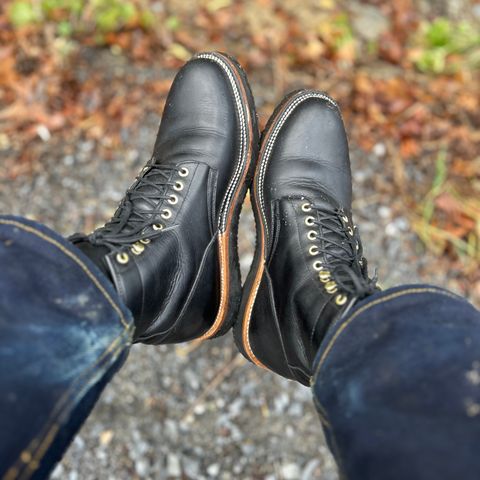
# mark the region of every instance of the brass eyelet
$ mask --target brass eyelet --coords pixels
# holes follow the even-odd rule
[[[179,171],[179,175],[182,177],[187,177],[189,174],[189,169],[186,167],[182,167]]]
[[[172,214],[171,210],[167,208],[166,208],[162,210],[161,216],[162,218],[167,219],[171,218]]]
[[[163,224],[157,223],[152,225],[153,230],[158,231],[163,229],[164,228]]]
[[[173,187],[175,191],[182,191],[184,187],[184,186],[183,182],[179,181],[176,181]]]
[[[178,198],[175,194],[171,194],[170,198],[168,200],[169,203],[173,205],[177,204],[178,202]]]
[[[118,263],[123,265],[128,263],[129,261],[129,256],[127,253],[123,252],[121,253],[117,253],[116,258],[116,260]]]
[[[325,289],[328,293],[332,294],[337,292],[338,288],[337,289],[337,285],[334,281],[330,281],[325,284]]]
[[[145,247],[142,243],[138,242],[135,242],[131,247],[131,251],[134,255],[138,255],[142,254],[145,249]]]
[[[311,216],[309,216],[305,218],[305,224],[308,226],[313,226],[314,224],[314,222],[315,218]]]
[[[148,245],[151,241],[151,240],[147,238],[145,239],[141,239],[140,242],[145,245]]]
[[[302,207],[302,211],[306,212],[310,212],[312,209],[311,205],[308,203],[303,203],[301,209]]]
[[[331,280],[330,273],[328,270],[321,270],[319,274],[319,278],[322,283],[327,283]]]
[[[309,254],[312,256],[314,256],[318,254],[319,253],[319,249],[318,246],[314,245],[312,245],[309,249]]]
[[[312,230],[308,232],[307,237],[308,239],[312,241],[317,239],[317,232],[313,230]]]
[[[348,299],[346,295],[342,294],[338,294],[335,298],[335,303],[340,306],[344,305],[347,301]]]
[[[314,270],[319,271],[322,269],[323,265],[321,261],[320,260],[316,260],[318,261],[313,262],[313,266]]]

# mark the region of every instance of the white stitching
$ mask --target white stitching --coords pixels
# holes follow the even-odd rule
[[[259,182],[260,205],[264,222],[266,234],[266,239],[268,239],[269,234],[265,210],[265,204],[263,190],[266,169],[274,144],[279,133],[285,122],[294,111],[297,106],[304,101],[311,98],[316,98],[326,100],[336,108],[338,108],[337,103],[327,95],[317,92],[309,92],[296,98],[283,113],[280,119],[277,123],[273,131],[269,136],[266,149],[261,162],[259,173]],[[266,248],[267,243],[265,245]]]
[[[263,187],[266,169],[270,155],[273,149],[273,145],[281,128],[297,106],[304,101],[310,98],[315,98],[324,99],[338,109],[337,103],[327,95],[317,92],[308,92],[296,98],[287,108],[283,113],[268,140],[265,152],[260,162],[260,168],[258,178],[259,186],[258,190],[260,194],[260,207],[265,228],[265,239],[264,248],[266,248],[268,239],[268,224],[267,226],[264,204]],[[245,326],[246,332],[246,348],[251,360],[257,360],[253,363],[261,364],[265,368],[267,368],[255,355],[251,346],[250,339],[250,327],[253,310],[264,273],[266,267],[262,266],[263,270],[261,274],[253,295],[253,299],[249,308]],[[264,258],[265,256],[263,251]]]
[[[246,163],[246,157],[247,147],[245,114],[239,90],[229,66],[222,60],[214,54],[205,53],[194,56],[197,58],[210,60],[218,64],[226,73],[232,87],[237,109],[240,119],[240,137],[241,143],[238,161],[234,175],[231,180],[221,206],[220,211],[222,213],[219,219],[219,227],[222,232],[224,232],[226,228],[226,224],[228,213],[228,206],[237,187]]]

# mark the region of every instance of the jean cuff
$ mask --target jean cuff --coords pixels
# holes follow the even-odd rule
[[[320,372],[325,361],[339,338],[343,335],[347,335],[348,327],[355,319],[363,317],[364,314],[373,315],[380,308],[384,308],[386,304],[406,295],[431,294],[437,294],[446,295],[459,300],[465,301],[465,299],[442,288],[426,284],[410,284],[395,287],[376,293],[359,301],[346,315],[342,315],[339,319],[332,323],[316,354],[312,369],[313,373],[310,384],[314,385],[318,378]]]

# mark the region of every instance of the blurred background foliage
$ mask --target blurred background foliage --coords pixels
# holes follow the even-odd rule
[[[109,159],[112,151],[128,144],[128,134],[149,110],[159,113],[176,69],[197,51],[214,49],[228,52],[237,57],[251,76],[262,126],[281,95],[294,88],[305,87],[325,90],[338,99],[345,114],[353,147],[382,158],[385,168],[377,173],[378,192],[392,208],[408,212],[410,223],[427,249],[450,261],[472,285],[480,283],[480,3],[474,0],[398,1],[283,0],[6,0],[0,7],[0,173],[4,179],[30,171],[38,156],[57,146],[85,137],[97,141],[97,154]],[[112,58],[121,58],[127,73],[112,77],[108,72]]]

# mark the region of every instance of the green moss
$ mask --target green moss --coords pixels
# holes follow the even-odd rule
[[[132,2],[121,0],[92,0],[93,12],[93,18],[97,27],[104,32],[110,32],[118,30],[134,19],[137,13],[136,7]]]
[[[180,19],[177,16],[173,15],[171,16],[170,16],[166,19],[165,24],[166,28],[171,31],[175,31],[179,29],[181,25]]]
[[[127,25],[132,23],[145,29],[151,28],[155,23],[155,17],[147,8],[143,8],[143,3],[134,0],[13,0],[8,10],[8,17],[11,24],[16,28],[36,23],[40,24],[53,23],[58,36],[67,38],[77,34],[91,33],[102,36],[107,33],[119,31]]]
[[[464,22],[455,23],[445,18],[438,18],[432,22],[423,24],[416,39],[416,44],[420,47],[421,51],[418,57],[415,61],[416,67],[421,71],[435,74],[452,73],[465,66],[469,68],[478,68],[479,64],[478,60],[480,49],[480,33],[478,28],[472,24],[464,21]]]
[[[16,0],[10,6],[8,10],[8,17],[13,26],[20,28],[24,26],[30,25],[40,20],[40,16],[30,1],[26,1]]]

